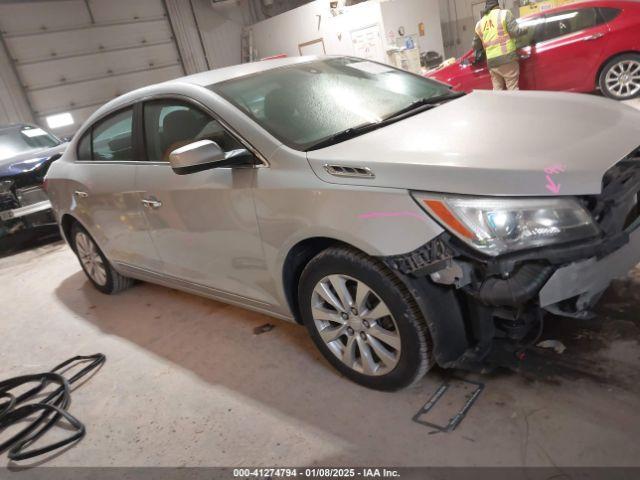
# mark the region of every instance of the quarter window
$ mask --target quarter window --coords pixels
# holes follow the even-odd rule
[[[611,21],[617,17],[620,14],[621,10],[616,8],[602,7],[600,7],[599,10],[601,17],[601,22],[598,23],[606,23]]]
[[[537,41],[541,42],[577,32],[595,26],[598,22],[598,17],[595,8],[586,8],[582,9],[563,11],[547,15],[544,21],[544,26]]]
[[[132,135],[133,119],[133,109],[129,108],[110,116],[93,127],[92,142],[92,159],[97,160],[122,161],[129,161],[134,160]]]
[[[91,160],[92,157],[91,152],[91,130],[88,130],[83,136],[80,140],[78,144],[77,157],[78,160]]]
[[[144,103],[144,123],[147,154],[150,161],[168,161],[169,154],[174,150],[180,147],[193,142],[206,139],[214,141],[225,151],[244,148],[242,144],[225,130],[219,122],[197,108],[187,103],[174,100],[159,100]]]

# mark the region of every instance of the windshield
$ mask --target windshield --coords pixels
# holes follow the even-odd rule
[[[433,81],[389,66],[356,58],[339,57],[319,60],[274,69],[212,85],[209,88],[231,102],[286,145],[299,150],[304,150],[340,132],[365,125],[378,123],[416,102],[449,94],[449,88]]]
[[[15,126],[0,129],[0,160],[6,159],[21,153],[33,150],[49,148],[57,146],[61,143],[56,137],[40,128],[27,125]]]

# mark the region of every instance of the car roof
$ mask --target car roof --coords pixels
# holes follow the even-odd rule
[[[301,56],[297,57],[289,57],[273,59],[241,64],[217,69],[199,73],[171,80],[164,83],[185,82],[201,86],[206,86],[232,79],[266,71],[277,68],[303,63],[327,57],[315,56]]]
[[[556,7],[537,12],[521,17],[522,19],[533,18],[541,15],[560,11],[571,10],[578,8],[593,7],[611,7],[622,8],[626,6],[640,7],[640,0],[582,0],[577,2],[569,3]]]

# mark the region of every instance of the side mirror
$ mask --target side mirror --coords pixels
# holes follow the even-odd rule
[[[202,140],[185,145],[173,151],[169,154],[169,162],[173,170],[176,174],[183,175],[199,172],[209,169],[236,166],[246,166],[255,164],[255,157],[246,149],[238,149],[224,152],[216,142],[209,140]]]

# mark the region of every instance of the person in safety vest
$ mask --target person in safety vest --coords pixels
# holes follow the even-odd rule
[[[516,38],[526,34],[528,29],[519,27],[512,13],[508,10],[501,9],[497,0],[487,0],[483,16],[476,25],[473,46],[477,56],[484,49],[487,60],[487,65],[489,69],[494,90],[519,90],[519,69],[518,56],[516,50]]]

